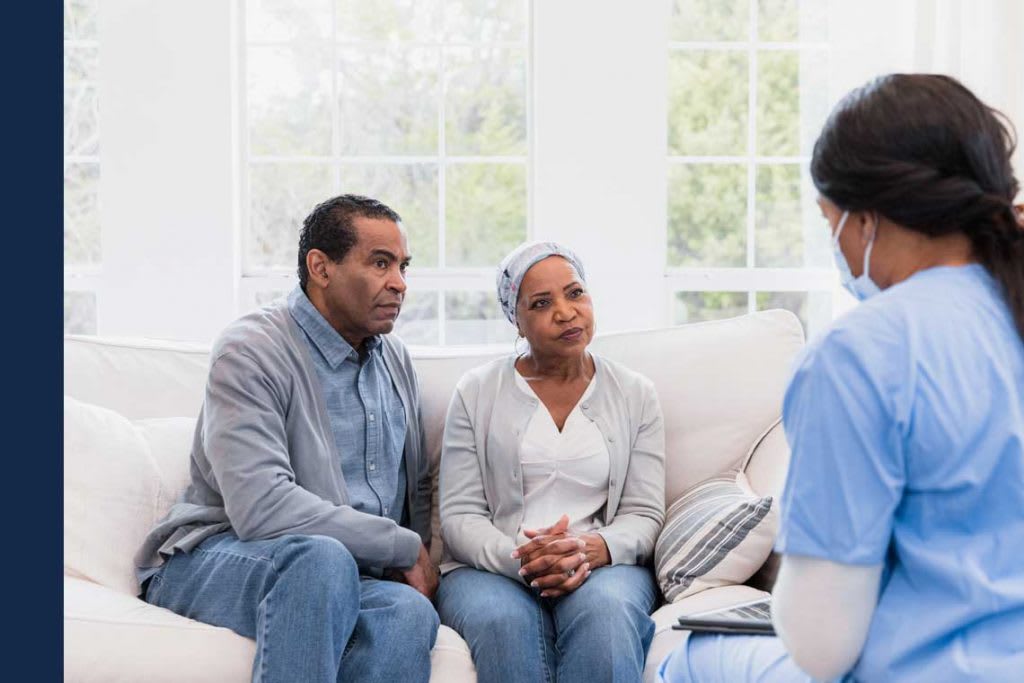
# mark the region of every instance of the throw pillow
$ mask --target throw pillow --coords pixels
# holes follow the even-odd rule
[[[776,507],[771,496],[761,497],[751,489],[744,474],[740,472],[709,479],[687,490],[667,511],[665,524],[659,536],[655,550],[655,570],[661,590],[668,602],[675,602],[706,589],[719,586],[741,584],[750,578],[764,563],[772,551],[778,524]]]

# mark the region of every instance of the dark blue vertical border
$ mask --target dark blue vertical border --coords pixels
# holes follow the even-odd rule
[[[2,666],[5,680],[60,681],[63,661],[62,596],[62,481],[62,339],[63,321],[62,96],[62,3],[58,0],[38,0],[8,6],[6,38],[1,43],[5,97],[0,112],[2,118],[4,191],[2,204],[3,294],[9,305],[3,316],[2,390],[5,400],[0,460],[3,464],[0,504],[5,541],[2,562],[3,612],[8,618],[8,653]]]

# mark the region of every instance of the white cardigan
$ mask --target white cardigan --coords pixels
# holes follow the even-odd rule
[[[540,401],[515,387],[515,356],[505,357],[468,372],[458,383],[448,410],[440,466],[440,513],[444,552],[441,569],[444,574],[462,565],[502,574],[519,582],[519,561],[511,557],[523,516],[523,492],[519,450],[522,435]],[[594,355],[597,382],[593,394],[579,406],[585,415],[594,421],[607,441],[610,460],[608,499],[603,514],[604,525],[595,531],[604,537],[613,564],[644,564],[651,555],[664,519],[664,431],[662,413],[652,381],[617,363]]]

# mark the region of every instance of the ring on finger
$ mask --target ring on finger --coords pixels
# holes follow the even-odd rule
[[[565,572],[567,577],[572,577],[575,575],[576,571],[575,569],[570,569]]]

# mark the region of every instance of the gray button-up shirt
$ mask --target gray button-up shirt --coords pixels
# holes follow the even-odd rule
[[[299,286],[288,297],[289,311],[305,335],[316,372],[324,392],[324,401],[341,461],[340,466],[351,499],[350,504],[358,511],[387,517],[401,524],[405,505],[406,479],[403,452],[407,426],[403,404],[384,363],[379,336],[364,340],[362,352],[354,350],[314,307]]]

